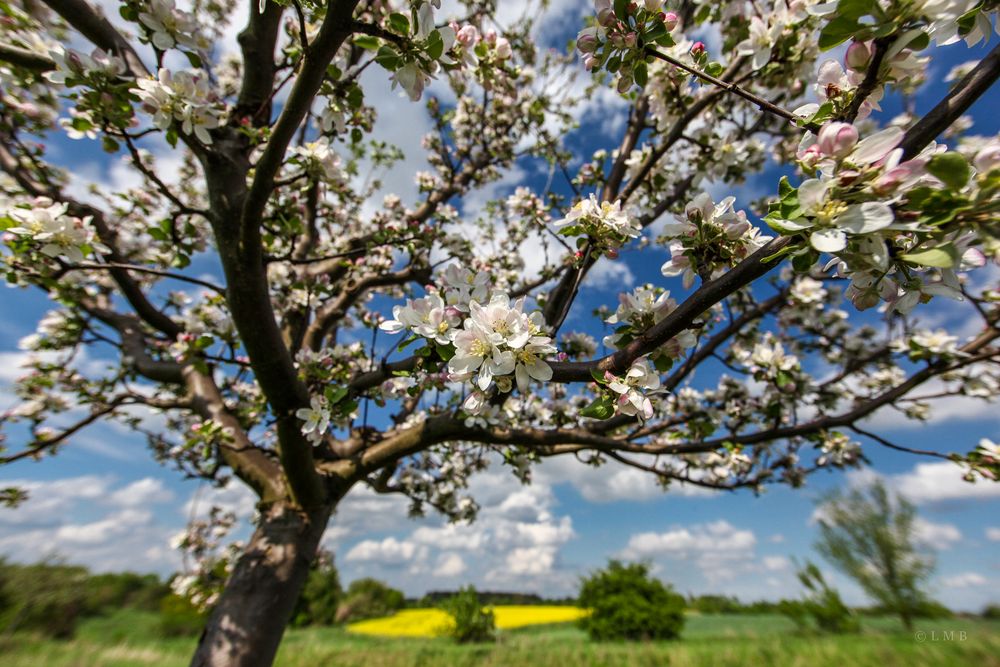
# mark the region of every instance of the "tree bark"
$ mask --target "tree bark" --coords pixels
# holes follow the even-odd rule
[[[263,512],[261,519],[244,553],[237,562],[219,601],[212,612],[191,662],[191,667],[268,667],[272,664],[279,645],[307,576],[334,505],[330,504],[308,513],[282,504],[275,504]]]

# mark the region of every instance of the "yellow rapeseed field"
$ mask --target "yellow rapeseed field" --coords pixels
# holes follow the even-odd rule
[[[426,637],[440,636],[448,631],[453,623],[452,618],[443,610],[432,608],[403,610],[391,616],[352,623],[347,626],[347,630],[354,633],[385,636]],[[492,607],[497,628],[509,629],[532,625],[558,623],[575,621],[586,614],[585,610],[576,607],[566,606],[501,605]]]

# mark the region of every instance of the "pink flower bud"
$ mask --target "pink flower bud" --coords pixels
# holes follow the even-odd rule
[[[457,31],[456,36],[456,40],[465,47],[474,46],[480,38],[479,31],[475,26],[467,24]]]
[[[676,27],[679,21],[679,18],[677,14],[673,12],[668,12],[661,15],[661,20],[663,21],[664,25],[668,32],[673,31]]]
[[[485,41],[491,45],[496,43],[497,39],[497,32],[493,29],[489,29],[485,35]]]
[[[706,45],[701,41],[697,41],[691,46],[690,52],[693,56],[697,57],[705,54],[706,50]]]
[[[627,48],[634,48],[637,43],[637,36],[635,32],[628,32],[624,38],[625,44]]]
[[[613,10],[609,7],[598,11],[597,16],[597,21],[601,26],[609,27],[613,25],[617,20]]]
[[[593,31],[587,30],[583,30],[578,36],[576,44],[577,49],[582,53],[592,53],[596,51],[599,45],[599,41]]]
[[[599,59],[592,55],[585,59],[584,63],[586,71],[591,71],[595,67],[599,65]]]
[[[501,59],[509,59],[512,55],[512,49],[509,41],[505,38],[499,38],[496,42],[495,52],[497,57]]]
[[[618,81],[617,86],[617,91],[623,94],[627,92],[631,89],[634,84],[634,81],[631,75],[625,75],[621,76]]]
[[[628,11],[630,14],[634,14],[638,9],[638,3],[634,2],[630,2],[628,6]]]
[[[866,43],[854,41],[848,48],[845,57],[845,64],[848,69],[861,72],[866,70],[872,57],[872,51]]]
[[[614,248],[606,250],[605,254],[606,257],[613,260],[618,259],[619,255],[619,250]]]
[[[859,138],[859,133],[852,124],[840,122],[829,122],[820,129],[817,143],[821,152],[826,155],[838,158],[842,158],[851,153]]]
[[[818,145],[813,144],[799,154],[798,158],[803,167],[811,170],[815,168],[822,156]]]

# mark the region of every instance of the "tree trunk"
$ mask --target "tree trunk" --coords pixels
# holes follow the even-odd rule
[[[208,621],[191,662],[191,667],[267,667],[271,665],[309,571],[332,510],[332,505],[307,513],[277,503],[265,511],[244,553],[239,559],[223,592]]]

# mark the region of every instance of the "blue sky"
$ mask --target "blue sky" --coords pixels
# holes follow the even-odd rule
[[[532,591],[547,595],[572,594],[579,576],[613,556],[651,560],[658,575],[684,592],[734,594],[746,599],[789,597],[799,593],[790,559],[812,557],[814,499],[827,489],[859,482],[877,473],[869,471],[819,473],[800,491],[774,486],[758,497],[748,492],[723,494],[675,488],[664,495],[647,475],[609,465],[594,470],[571,459],[555,459],[538,465],[532,486],[522,487],[505,468],[496,465],[473,480],[472,491],[484,509],[475,525],[449,527],[436,515],[417,521],[406,519],[406,500],[358,490],[346,500],[331,523],[325,544],[335,551],[344,579],[379,576],[412,595],[472,582],[481,588]],[[213,502],[231,508],[248,521],[254,506],[248,493],[237,487],[215,490],[154,463],[142,438],[114,426],[96,425],[73,440],[58,456],[39,463],[24,461],[0,469],[0,485],[23,484],[33,497],[18,510],[0,509],[0,553],[24,562],[54,553],[100,570],[129,569],[169,573],[181,564],[167,543],[193,512],[204,513]],[[869,444],[865,449],[875,471],[919,506],[922,537],[937,550],[938,566],[933,592],[947,605],[975,610],[998,599],[990,591],[1000,590],[1000,485],[962,483],[958,468],[949,463],[915,458]],[[930,424],[915,425],[893,415],[877,415],[870,425],[888,438],[914,448],[969,451],[982,436],[1000,440],[1000,415],[995,404],[954,400],[936,410]],[[566,325],[600,333],[589,312],[599,304],[614,305],[620,288],[651,282],[680,292],[679,281],[663,279],[658,270],[668,253],[655,249],[643,254],[625,253],[622,260],[598,271]],[[0,410],[12,405],[10,386],[25,355],[16,346],[52,305],[37,293],[4,288],[0,293]],[[54,139],[52,155],[75,172],[73,191],[82,194],[88,181],[110,188],[129,183],[125,170],[93,143]],[[377,136],[401,146],[408,155],[403,167],[385,177],[386,189],[414,201],[413,171],[421,168],[419,137],[431,127],[414,112],[412,123],[382,122]],[[585,152],[618,144],[615,137],[601,132],[621,118],[623,105],[608,91],[590,100],[579,130],[568,142]],[[918,99],[918,109],[928,109],[944,92],[943,78],[952,65],[981,56],[986,50],[959,45],[936,52],[928,83]],[[581,3],[556,2],[542,26],[544,42],[561,46],[579,15]],[[994,134],[1000,127],[1000,91],[994,90],[973,109],[977,134]],[[731,190],[741,207],[775,187],[775,172],[770,170]],[[370,99],[405,110],[406,100],[389,91],[384,72],[366,72]],[[532,165],[522,164],[486,194],[500,197],[522,181],[539,186]],[[965,311],[943,303],[917,313],[923,318],[961,328]],[[843,578],[832,576],[851,602],[864,602],[862,594]],[[879,119],[890,119],[898,110],[898,101],[888,100]],[[714,379],[703,374],[696,382],[710,383]],[[997,281],[995,270],[982,278]]]

